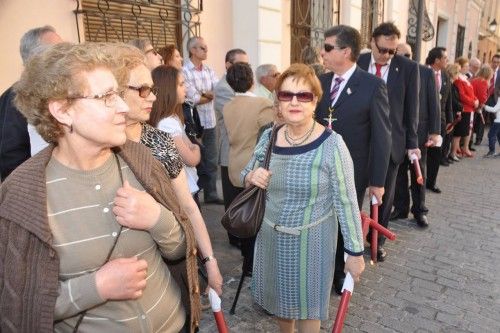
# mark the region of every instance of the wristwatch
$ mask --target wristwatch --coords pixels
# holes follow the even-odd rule
[[[215,255],[210,255],[202,259],[202,264],[206,264],[207,262],[212,260],[216,260],[217,259],[213,256]]]

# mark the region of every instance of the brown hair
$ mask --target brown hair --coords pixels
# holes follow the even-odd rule
[[[469,60],[467,58],[463,57],[460,57],[456,59],[455,62],[456,63],[460,66],[461,69],[464,65],[469,63]]]
[[[486,80],[488,80],[492,77],[493,73],[493,70],[490,65],[486,64],[482,66],[481,66],[476,75],[476,77],[480,77]]]
[[[182,72],[175,67],[162,65],[155,68],[152,72],[152,77],[154,85],[157,89],[157,98],[152,107],[152,111],[148,123],[154,127],[157,127],[158,123],[163,119],[173,115],[177,116],[183,124],[184,123],[184,119],[182,107],[177,98],[177,88],[179,77]]]
[[[14,102],[16,106],[27,119],[37,130],[44,140],[50,143],[57,143],[58,139],[64,135],[62,125],[53,117],[48,108],[49,101],[58,100],[67,100],[67,108],[72,104],[67,98],[76,95],[82,95],[89,90],[88,82],[82,74],[87,73],[99,68],[105,68],[110,69],[116,66],[116,62],[112,56],[101,51],[102,44],[92,43],[76,44],[66,43],[61,43],[52,46],[42,53],[34,56],[27,63],[19,81],[15,84],[14,89],[16,96]],[[117,77],[118,84],[123,85],[122,79]]]
[[[162,57],[165,65],[167,65],[172,61],[175,50],[177,49],[175,45],[174,44],[170,44],[161,48],[157,51]]]
[[[322,94],[322,90],[321,85],[313,69],[308,66],[304,64],[298,63],[294,63],[279,76],[277,80],[275,90],[276,92],[280,91],[283,83],[286,79],[290,77],[297,81],[302,81],[309,85],[313,94],[318,98],[318,101],[321,100]]]

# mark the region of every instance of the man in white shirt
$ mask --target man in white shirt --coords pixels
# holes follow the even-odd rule
[[[207,58],[208,47],[202,37],[193,37],[188,40],[187,47],[189,54],[189,58],[183,67],[186,87],[186,99],[190,101],[197,106],[201,124],[204,128],[202,138],[202,152],[201,161],[198,167],[199,185],[203,190],[205,203],[223,204],[223,200],[218,197],[216,188],[217,168],[217,160],[216,121],[213,103],[214,96],[213,91],[218,81],[214,70],[203,63]]]

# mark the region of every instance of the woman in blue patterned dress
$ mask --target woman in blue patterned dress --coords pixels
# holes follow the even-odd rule
[[[364,268],[362,231],[354,184],[352,160],[341,136],[314,121],[314,111],[322,93],[320,84],[313,70],[302,64],[294,64],[281,75],[276,87],[279,110],[286,124],[279,129],[275,146],[272,153],[269,172],[259,166],[263,161],[270,137],[270,129],[263,133],[247,166],[242,172],[242,177],[247,187],[251,184],[267,189],[266,210],[263,223],[256,240],[252,285],[252,292],[256,302],[265,309],[276,316],[281,332],[294,332],[296,321],[299,332],[320,332],[320,320],[327,320],[333,276],[337,238],[337,230],[339,223],[345,240],[345,251],[348,255],[345,267],[357,282]]]

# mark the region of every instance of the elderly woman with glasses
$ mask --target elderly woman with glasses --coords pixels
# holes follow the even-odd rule
[[[362,230],[354,183],[352,160],[341,136],[314,121],[314,111],[322,93],[320,84],[313,70],[305,64],[294,64],[279,77],[276,86],[278,106],[285,124],[278,129],[276,142],[272,152],[269,171],[261,167],[270,139],[271,129],[264,132],[256,147],[252,158],[242,173],[242,178],[247,186],[251,184],[267,189],[266,211],[262,225],[256,239],[252,283],[252,291],[256,302],[265,309],[276,316],[281,332],[293,332],[297,323],[298,332],[320,332],[320,320],[327,320],[334,269],[338,223],[343,234],[347,256],[345,268],[357,281],[364,268]]]
[[[146,65],[150,71],[164,63],[162,55],[158,52],[156,50],[152,45],[150,39],[134,39],[127,42],[131,45],[134,46],[140,50],[145,54],[146,58]]]
[[[189,304],[182,304],[180,286],[172,277],[173,273],[162,259],[177,260],[186,257],[189,293],[194,295],[199,290],[196,279],[195,241],[191,225],[178,204],[170,182],[162,166],[143,145],[126,141],[126,118],[129,108],[120,96],[123,77],[116,79],[111,70],[117,66],[115,55],[119,49],[107,54],[102,52],[102,45],[89,43],[80,45],[64,43],[52,47],[29,62],[16,86],[16,105],[50,145],[18,168],[0,187],[0,306],[3,310],[0,331],[51,332],[117,332],[161,331],[178,332],[184,326],[186,310],[190,310],[195,322],[199,317],[199,303],[194,296]],[[190,331],[195,329],[194,321]]]
[[[209,285],[220,294],[222,293],[222,277],[219,270],[218,265],[213,253],[212,247],[205,223],[198,207],[192,196],[187,174],[182,159],[171,135],[147,124],[150,118],[157,92],[156,87],[153,87],[153,80],[150,72],[146,65],[143,54],[136,49],[120,43],[120,52],[116,55],[119,66],[115,67],[115,76],[124,77],[127,82],[123,97],[128,106],[126,134],[129,140],[142,143],[150,149],[154,157],[164,165],[170,179],[170,183],[179,203],[193,225],[194,234],[203,259],[202,261],[207,269]],[[110,54],[115,47],[104,48],[104,52]],[[164,96],[164,92],[162,92],[159,96]],[[164,67],[160,66],[156,70]]]

